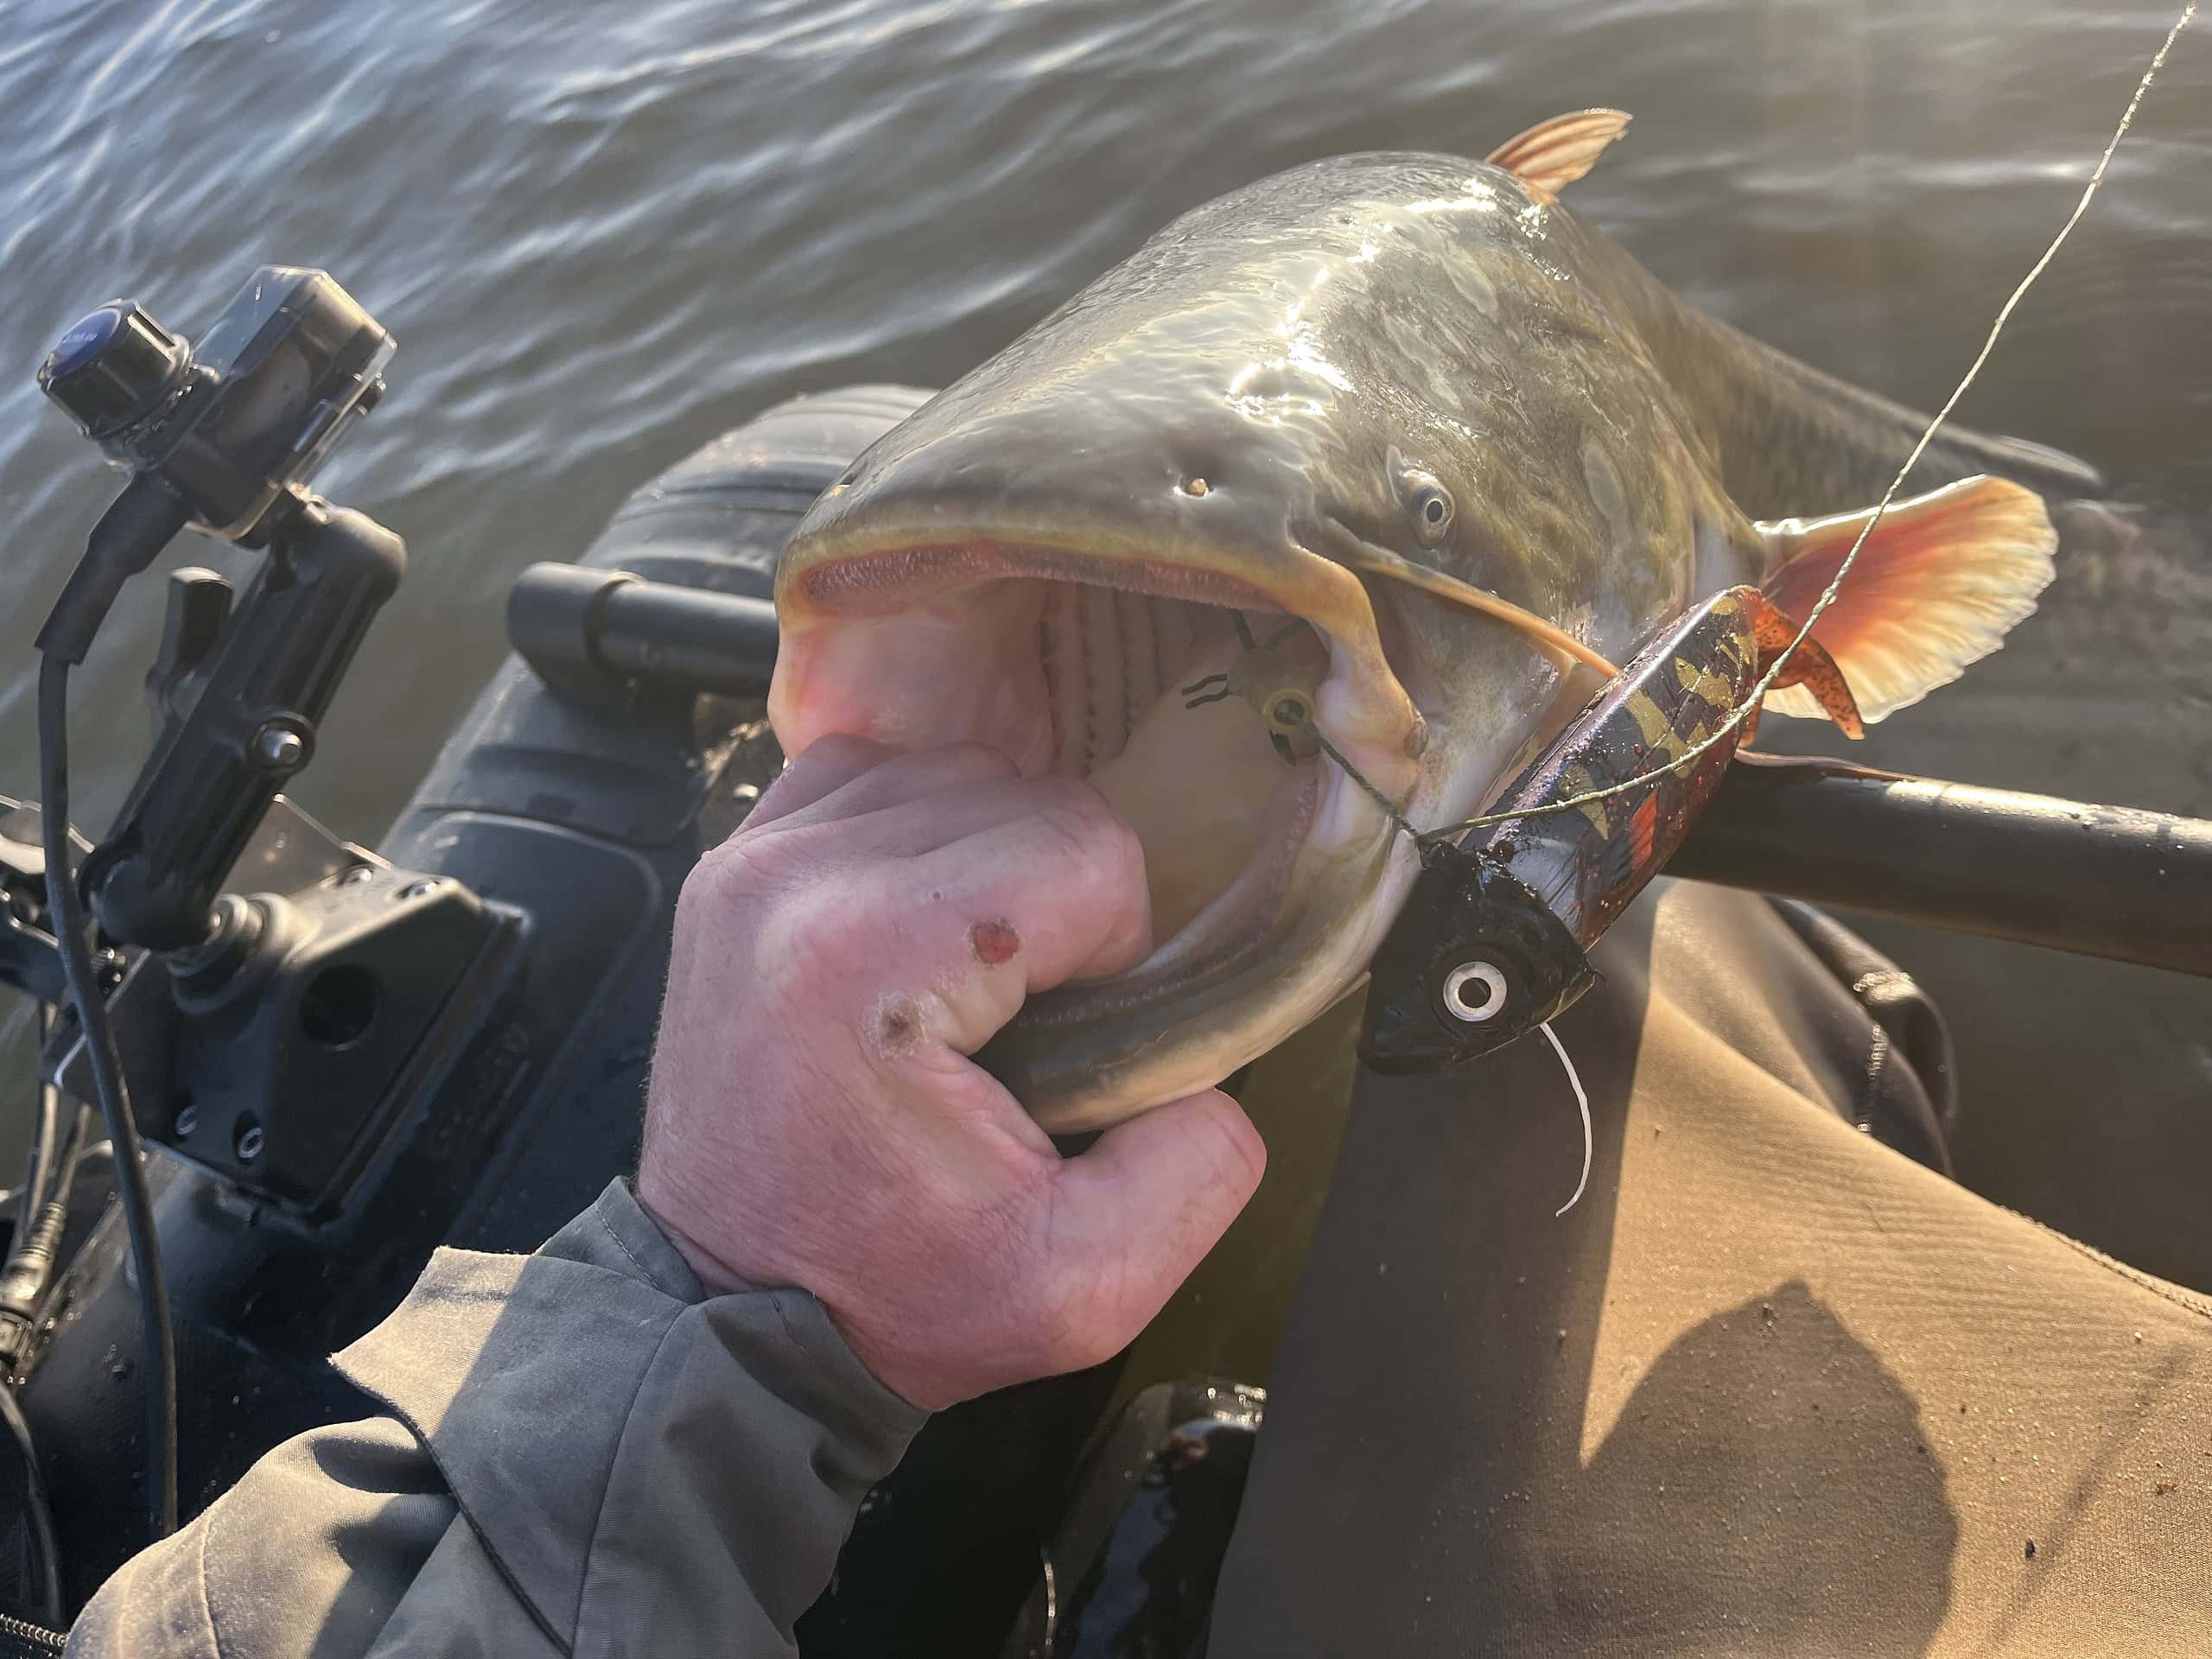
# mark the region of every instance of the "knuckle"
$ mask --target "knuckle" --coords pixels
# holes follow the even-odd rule
[[[725,843],[703,855],[687,875],[679,893],[679,912],[722,912],[754,906],[791,886],[797,874],[787,844],[782,845],[766,830],[749,832],[741,830]]]
[[[1097,1307],[1082,1296],[1076,1296],[1059,1284],[1030,1313],[1035,1339],[1055,1367],[1077,1371],[1106,1357],[1114,1350],[1099,1351]]]
[[[744,940],[765,972],[763,990],[801,993],[852,970],[859,931],[869,918],[869,907],[849,880],[833,880],[821,859],[806,852],[802,836],[765,831],[752,836],[741,835],[702,859],[685,879],[677,905],[678,926],[698,937],[713,939],[718,950],[738,950]]]
[[[980,742],[963,741],[950,744],[933,753],[939,765],[964,779],[1013,779],[1020,776],[1018,764],[1002,751]]]
[[[812,742],[788,765],[785,776],[798,774],[802,778],[819,771],[855,772],[865,769],[880,761],[887,753],[885,746],[852,733],[827,733]]]
[[[728,845],[705,853],[686,874],[679,891],[677,911],[679,924],[695,924],[705,918],[747,903],[751,897],[755,873],[749,868],[740,850]]]
[[[782,964],[775,971],[801,991],[849,982],[861,963],[863,929],[870,921],[870,908],[839,884],[822,883],[786,897],[775,909],[772,925],[764,931],[767,961]]]
[[[1123,1345],[1108,1305],[1089,1288],[1071,1281],[1060,1281],[1034,1312],[1036,1335],[1055,1366],[1066,1370],[1082,1370],[1103,1363]]]
[[[1043,814],[1063,836],[1084,868],[1096,869],[1118,884],[1133,875],[1142,878],[1143,850],[1136,831],[1092,785],[1073,779],[1058,779]]]

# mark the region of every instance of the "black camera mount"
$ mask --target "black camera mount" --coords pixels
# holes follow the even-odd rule
[[[36,874],[12,857],[5,869],[10,976],[48,1001],[59,977],[69,1010],[48,1044],[48,1081],[79,1051],[113,1147],[115,1178],[137,1280],[147,1359],[148,1518],[156,1536],[173,1527],[176,1510],[175,1357],[158,1237],[132,1095],[109,1000],[147,966],[116,947],[208,954],[223,932],[216,893],[287,779],[310,759],[315,730],[369,623],[404,570],[400,539],[361,515],[334,508],[307,493],[307,481],[345,428],[378,399],[393,339],[323,272],[261,267],[195,346],[165,329],[131,301],[102,305],[68,331],[39,371],[40,385],[130,479],[100,520],[38,637],[41,793]],[[167,638],[151,682],[161,729],[114,831],[77,872],[68,821],[67,683],[123,588],[188,524],[213,537],[270,550],[234,613],[220,579],[194,572],[175,590]],[[51,1183],[42,1157],[22,1198],[22,1223],[0,1277],[10,1288],[0,1341],[10,1376],[29,1370],[29,1338],[52,1254],[48,1220],[67,1199],[67,1168]],[[174,1135],[178,1111],[172,1077],[152,1078],[153,1116]],[[55,1145],[59,1094],[43,1093],[35,1145]],[[95,956],[84,911],[87,895],[107,946]],[[59,1563],[42,1573],[49,1596],[58,1594]],[[199,961],[203,979],[224,961]],[[35,1470],[26,1427],[21,1450]]]
[[[310,760],[317,727],[375,612],[395,589],[405,566],[401,540],[363,515],[332,507],[306,493],[306,481],[349,423],[380,399],[393,339],[323,272],[262,267],[195,346],[163,328],[134,302],[111,301],[70,328],[39,371],[40,385],[130,478],[39,634],[41,652],[79,663],[118,593],[187,524],[218,538],[270,548],[270,558],[232,612],[229,585],[209,571],[182,572],[173,589],[162,653],[149,680],[161,727],[153,750],[110,836],[86,866],[81,882],[102,931],[115,942],[165,950],[193,946],[207,937],[217,889],[282,784]]]

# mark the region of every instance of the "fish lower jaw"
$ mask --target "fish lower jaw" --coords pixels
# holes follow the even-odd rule
[[[1365,849],[1300,847],[1300,860],[1325,861],[1315,880],[1281,896],[1279,908],[1245,906],[1238,928],[1195,925],[1141,967],[1113,980],[1067,985],[1033,997],[980,1057],[1051,1134],[1067,1135],[1106,1128],[1153,1108],[1212,1087],[1277,1046],[1356,988],[1420,868],[1411,842],[1386,829]],[[1235,895],[1223,895],[1222,919],[1236,909]]]

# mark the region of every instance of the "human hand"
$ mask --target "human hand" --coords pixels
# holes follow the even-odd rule
[[[1131,966],[1150,949],[1149,905],[1136,836],[1089,786],[1065,778],[1020,779],[1009,760],[975,745],[900,754],[853,737],[829,737],[810,747],[761,798],[740,831],[697,864],[677,905],[670,981],[652,1077],[638,1196],[711,1290],[793,1285],[813,1293],[874,1375],[913,1403],[933,1409],[993,1389],[1101,1362],[1133,1338],[1226,1229],[1257,1185],[1266,1154],[1236,1103],[1216,1090],[1160,1107],[1110,1130],[1081,1156],[1066,1160],[1007,1092],[967,1058],[1037,989]]]

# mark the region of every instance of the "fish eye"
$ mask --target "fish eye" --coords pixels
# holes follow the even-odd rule
[[[1480,1024],[1493,1018],[1503,1008],[1507,997],[1507,984],[1502,971],[1487,961],[1472,961],[1455,967],[1444,977],[1440,999],[1446,1014],[1462,1023]]]
[[[1435,546],[1449,534],[1457,511],[1450,490],[1431,474],[1410,472],[1405,478],[1407,504],[1415,537],[1425,546]]]

